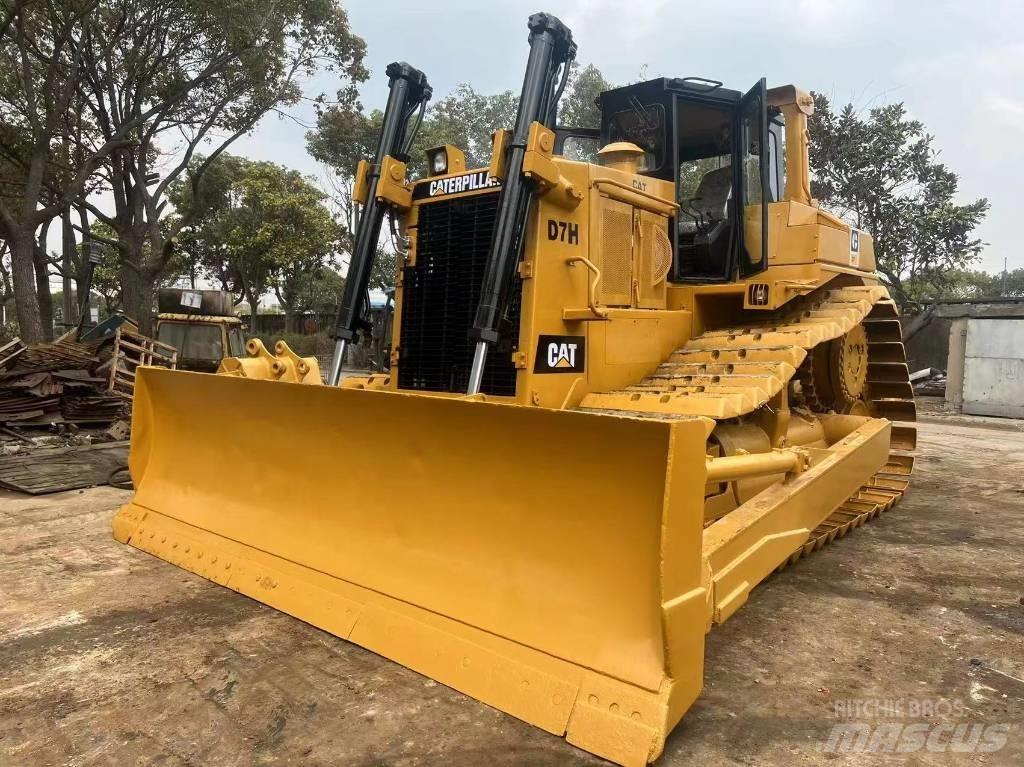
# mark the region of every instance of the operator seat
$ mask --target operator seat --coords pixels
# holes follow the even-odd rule
[[[703,176],[693,197],[682,201],[678,216],[679,234],[693,234],[705,233],[714,228],[717,223],[726,221],[728,202],[731,196],[732,169],[729,165],[706,172]]]

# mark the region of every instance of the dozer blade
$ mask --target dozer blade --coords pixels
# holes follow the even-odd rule
[[[646,420],[407,394],[343,389],[143,368],[137,380],[130,466],[137,493],[113,520],[115,538],[334,633],[623,765],[641,765],[659,755],[666,734],[698,695],[701,686],[705,635],[710,616],[710,577],[702,553],[705,448],[710,420]]]

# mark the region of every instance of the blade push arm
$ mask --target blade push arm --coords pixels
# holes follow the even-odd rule
[[[387,67],[390,92],[385,110],[376,153],[366,175],[366,198],[357,228],[353,250],[335,328],[335,350],[330,373],[329,384],[335,387],[340,382],[343,357],[347,343],[354,339],[362,324],[362,311],[384,218],[388,211],[388,204],[376,195],[382,167],[392,158],[404,161],[415,134],[415,128],[409,129],[410,118],[418,113],[417,124],[432,93],[425,74],[403,62],[394,62]]]

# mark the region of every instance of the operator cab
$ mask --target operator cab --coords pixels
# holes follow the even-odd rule
[[[760,235],[767,230],[768,208],[761,203],[779,201],[783,187],[782,115],[769,106],[764,78],[745,94],[722,87],[722,82],[692,77],[686,78],[660,78],[603,92],[598,98],[603,120],[599,131],[560,130],[560,138],[589,136],[602,146],[615,142],[630,142],[645,150],[640,174],[674,182],[679,210],[671,225],[670,237],[674,252],[672,278],[674,282],[724,282],[750,276],[767,268],[767,238]]]

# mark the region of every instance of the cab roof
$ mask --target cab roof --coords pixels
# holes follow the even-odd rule
[[[159,313],[156,319],[161,320],[187,322],[202,322],[218,324],[242,324],[242,320],[235,316],[209,315],[179,314],[181,313]]]

